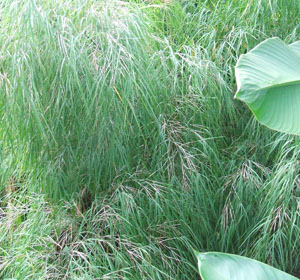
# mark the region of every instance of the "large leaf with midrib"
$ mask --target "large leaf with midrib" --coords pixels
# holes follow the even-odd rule
[[[247,54],[241,55],[236,66],[236,70],[237,92],[235,96],[238,99],[245,102],[253,113],[259,122],[272,129],[282,132],[293,134],[300,135],[300,41],[289,45],[277,38],[272,38],[266,40],[258,45]]]
[[[299,280],[297,278],[282,271],[265,264],[248,258],[230,254],[221,253],[213,252],[203,253],[195,252],[198,262],[199,271],[202,278],[202,280]]]

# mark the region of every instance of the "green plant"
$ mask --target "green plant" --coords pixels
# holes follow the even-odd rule
[[[247,51],[263,40],[276,34],[287,41],[298,41],[299,0],[281,0],[265,1],[231,0],[221,1],[175,0],[169,5],[159,5],[157,1],[79,0],[28,1],[2,0],[0,4],[0,175],[2,194],[11,177],[15,177],[19,189],[0,201],[0,279],[74,279],[187,280],[200,278],[191,248],[197,248],[201,251],[219,251],[245,255],[258,260],[266,260],[273,266],[298,275],[300,269],[299,240],[300,228],[298,178],[300,149],[291,136],[275,134],[248,117],[251,113],[241,109],[241,102],[234,102],[230,93],[235,89],[233,68],[239,55]],[[87,195],[94,200],[86,206],[82,203]],[[10,213],[16,225],[11,231]],[[9,210],[6,201],[12,202]]]
[[[238,87],[236,97],[246,103],[257,119],[261,123],[272,129],[287,133],[300,135],[300,63],[300,43],[299,41],[290,45],[286,44],[278,38],[272,38],[264,41],[248,53],[241,56],[236,66],[236,78]]]
[[[235,97],[245,102],[253,113],[259,122],[272,129],[292,134],[300,134],[300,71],[300,41],[289,45],[277,38],[272,38],[264,41],[248,53],[241,56],[236,66],[237,93]],[[255,280],[262,280],[273,279],[271,280],[298,279],[294,277],[270,266],[254,260],[235,255],[214,252],[204,253],[195,252],[198,259],[199,271],[204,280],[224,279]]]
[[[211,252],[207,253],[203,253],[195,252],[196,256],[198,260],[198,266],[200,274],[203,280],[297,280],[297,278],[288,274],[263,263],[248,258],[230,254]]]

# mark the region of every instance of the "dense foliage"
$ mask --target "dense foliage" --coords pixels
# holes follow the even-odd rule
[[[278,36],[288,44],[300,39],[300,2],[296,0],[159,1],[33,0],[2,0],[0,4],[0,180],[1,184],[0,227],[0,279],[191,279],[199,279],[192,248],[202,251],[219,251],[239,254],[265,262],[299,277],[300,273],[300,231],[299,138],[270,131],[256,122],[248,108],[233,98],[235,90],[234,66],[240,56],[268,37]]]

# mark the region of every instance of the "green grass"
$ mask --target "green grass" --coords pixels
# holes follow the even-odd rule
[[[236,88],[234,67],[238,57],[268,37],[277,36],[289,43],[300,39],[300,3],[295,0],[282,0],[174,1],[170,4],[164,4],[159,1],[63,1],[31,0],[27,1],[5,0],[0,2],[0,188],[1,192],[0,219],[0,279],[199,279],[193,250],[230,252],[257,259],[300,277],[300,205],[299,168],[300,149],[299,138],[273,132],[258,124],[244,105],[232,99]]]

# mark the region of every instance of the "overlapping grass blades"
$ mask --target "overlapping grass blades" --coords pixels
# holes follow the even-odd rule
[[[2,192],[0,220],[0,277],[22,279],[160,279],[195,279],[198,275],[192,250],[230,252],[258,259],[290,273],[298,274],[299,268],[299,189],[298,175],[299,139],[271,132],[257,124],[246,109],[238,102],[232,101],[235,87],[233,71],[237,58],[267,37],[278,36],[290,43],[299,39],[299,1],[272,1],[272,5],[263,1],[213,1],[175,1],[171,4],[110,1],[7,1],[0,2],[0,124],[1,188]],[[12,183],[14,191],[6,193],[5,189]]]

